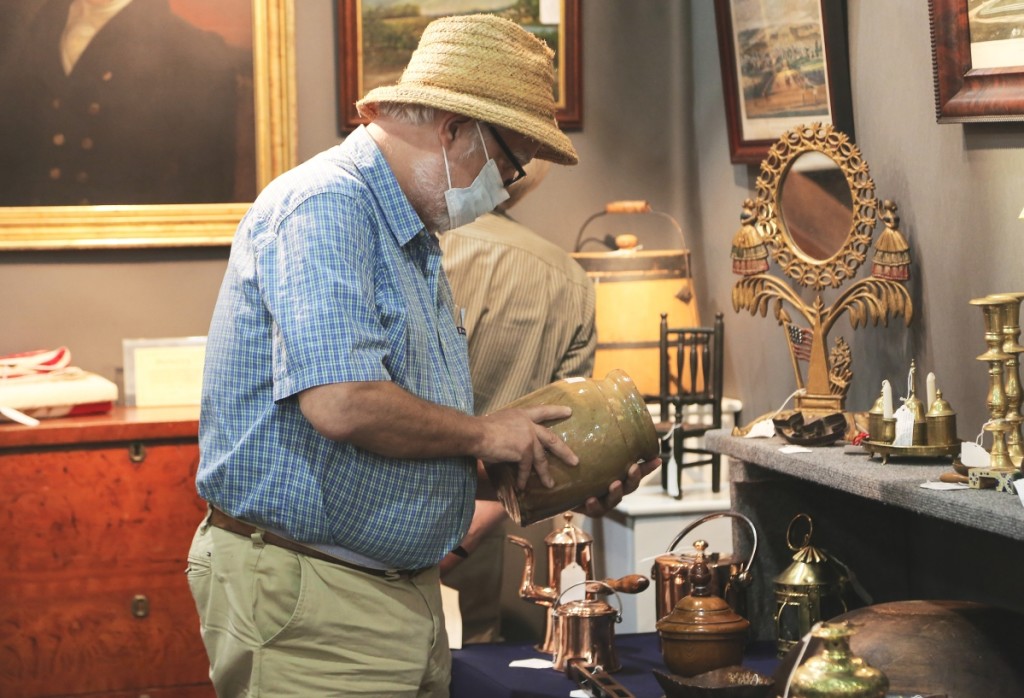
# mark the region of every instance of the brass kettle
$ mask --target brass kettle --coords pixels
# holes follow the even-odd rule
[[[525,559],[522,579],[519,590],[519,598],[548,608],[544,640],[535,647],[540,652],[555,654],[559,645],[555,613],[555,605],[563,590],[560,586],[563,572],[569,565],[576,563],[582,568],[585,581],[593,580],[593,538],[572,523],[573,516],[570,511],[563,515],[564,523],[562,528],[547,535],[544,540],[547,554],[547,584],[541,587],[534,583],[535,554],[531,542],[523,538],[512,535],[507,536],[508,541],[524,549]],[[638,593],[649,587],[649,579],[641,575],[628,575],[618,579],[606,579],[603,583],[621,593]]]
[[[602,581],[588,581],[568,586],[558,597],[552,607],[557,627],[557,645],[553,659],[554,669],[561,672],[565,671],[570,660],[581,660],[587,665],[597,665],[610,674],[622,668],[614,648],[614,625],[622,620],[621,599],[612,585]],[[583,585],[587,593],[584,598],[563,603],[562,599],[567,591]],[[618,601],[618,609],[600,598],[586,598],[594,594],[613,593]]]
[[[693,553],[674,553],[676,546],[692,531],[708,521],[724,517],[731,517],[742,521],[749,529],[752,541],[751,553],[747,560],[730,555],[726,556],[715,553],[703,554],[704,559],[712,574],[709,591],[713,595],[723,598],[738,615],[745,616],[747,611],[746,590],[753,580],[750,571],[757,553],[757,531],[749,518],[736,512],[724,511],[707,515],[689,524],[673,539],[666,552],[656,557],[650,575],[655,580],[656,596],[656,620],[663,618],[673,610],[680,599],[690,593],[689,574],[698,557]]]

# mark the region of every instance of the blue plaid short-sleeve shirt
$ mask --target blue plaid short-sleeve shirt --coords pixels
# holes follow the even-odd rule
[[[261,194],[238,227],[208,336],[200,422],[201,459],[196,482],[200,496],[233,516],[276,529],[304,542],[337,545],[388,566],[411,568],[432,565],[458,544],[468,527],[477,486],[473,459],[453,458],[409,461],[387,458],[321,436],[301,414],[296,394],[314,386],[347,381],[391,381],[421,398],[472,414],[472,397],[465,340],[457,331],[450,289],[442,271],[440,245],[425,230],[372,139],[362,127],[343,142],[278,178]],[[402,438],[402,424],[392,424],[395,439]]]

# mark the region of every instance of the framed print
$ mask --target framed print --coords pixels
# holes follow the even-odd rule
[[[495,3],[484,0],[444,0],[427,4],[397,3],[387,0],[336,0],[338,71],[338,110],[339,132],[346,133],[365,121],[358,116],[354,103],[373,88],[397,82],[414,49],[425,26],[438,17],[481,11],[508,17],[544,40],[555,51],[557,120],[564,130],[582,127],[580,0],[537,0],[533,2]],[[496,4],[501,8],[490,10]]]
[[[782,133],[802,124],[816,122],[828,124],[854,138],[846,34],[845,3],[840,0],[715,0],[715,11],[731,159],[733,163],[758,164]]]
[[[0,225],[0,250],[229,245],[238,222],[259,190],[273,178],[295,164],[293,21],[292,0],[133,0],[97,26],[86,21],[67,0],[17,0],[0,7],[3,45],[0,49]]]
[[[984,0],[929,0],[929,10],[935,86],[936,118],[939,123],[986,122],[1024,120],[1024,13],[1019,4]]]

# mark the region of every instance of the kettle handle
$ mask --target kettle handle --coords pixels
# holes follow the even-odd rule
[[[682,530],[673,540],[666,552],[673,552],[677,545],[684,539],[686,535],[699,526],[711,520],[723,517],[730,517],[739,519],[746,523],[749,528],[752,539],[752,547],[750,556],[746,563],[742,565],[738,576],[745,576],[754,562],[756,555],[758,542],[756,529],[750,519],[744,515],[736,512],[728,511],[722,511],[709,514],[691,523]]]
[[[645,200],[632,200],[630,201],[613,201],[606,203],[604,210],[599,211],[588,217],[579,230],[574,245],[574,251],[578,253],[586,242],[591,241],[582,239],[583,233],[590,223],[602,216],[612,214],[649,214],[663,218],[670,222],[673,228],[678,235],[681,243],[681,249],[687,250],[685,238],[681,225],[670,214],[652,209],[649,203]]]
[[[561,606],[561,597],[569,590],[579,586],[585,586],[589,584],[602,586],[615,595],[618,605],[616,616],[616,622],[621,622],[622,618],[622,601],[617,590],[610,584],[604,581],[598,580],[586,580],[582,582],[578,582],[567,587],[558,595],[552,608],[552,612]]]

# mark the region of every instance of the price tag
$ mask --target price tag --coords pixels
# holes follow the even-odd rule
[[[1013,482],[1016,492],[1023,505],[1024,503],[1024,480],[1018,479]]]
[[[896,420],[895,431],[895,436],[892,445],[899,447],[904,447],[913,445],[913,439],[914,415],[905,404],[895,411],[894,416]]]
[[[963,465],[969,468],[974,467],[988,467],[990,464],[990,455],[982,446],[975,442],[971,441],[966,441],[961,444],[961,453],[960,458]]]
[[[770,419],[765,419],[754,424],[745,436],[745,438],[771,438],[775,436],[775,429],[773,421]]]
[[[585,598],[586,590],[585,582],[587,577],[584,570],[578,563],[574,562],[563,568],[560,575],[559,584],[559,588],[562,592],[560,604],[564,604],[574,601],[580,601]]]

